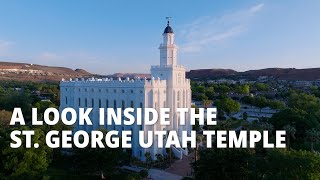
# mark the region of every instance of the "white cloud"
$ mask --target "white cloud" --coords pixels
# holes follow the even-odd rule
[[[259,4],[243,10],[234,11],[230,13],[225,14],[221,16],[206,16],[200,17],[196,19],[192,22],[181,27],[180,38],[185,41],[181,45],[181,50],[185,52],[196,52],[200,51],[203,47],[212,45],[213,44],[224,41],[231,38],[239,35],[247,30],[249,25],[255,14],[262,10],[265,4]]]
[[[60,60],[63,58],[61,57],[55,53],[48,52],[44,52],[42,53],[41,53],[37,59],[41,60],[42,61],[48,62],[49,61],[55,61]]]
[[[251,7],[250,10],[251,13],[255,13],[261,11],[264,6],[264,4],[258,4],[258,5]]]
[[[52,66],[61,66],[70,68],[75,69],[79,68],[84,69],[90,72],[97,72],[99,73],[104,71],[106,65],[105,58],[103,55],[98,55],[82,51],[70,51],[66,52],[43,52],[33,57],[33,63],[38,64]]]
[[[9,51],[11,47],[14,43],[10,41],[0,40],[0,55],[7,55],[7,54]]]

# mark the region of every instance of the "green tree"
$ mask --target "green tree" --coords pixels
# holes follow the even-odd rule
[[[248,117],[248,113],[246,112],[245,111],[242,115],[243,120],[247,121]]]
[[[197,87],[196,90],[198,93],[205,93],[205,87],[201,85]]]
[[[12,114],[12,112],[3,110],[0,110],[0,127],[9,127],[10,122]]]
[[[260,108],[263,108],[268,106],[268,100],[264,97],[259,97],[255,98],[255,100],[254,105]]]
[[[215,94],[214,89],[213,87],[209,87],[205,90],[205,94],[208,98],[208,99],[212,100],[214,97],[214,92]]]
[[[230,92],[230,88],[226,85],[222,84],[223,85],[219,85],[215,87],[216,92],[220,93],[221,94],[227,93]]]
[[[203,136],[201,135],[197,135],[196,138],[196,142],[195,157],[195,161],[199,160],[198,159],[198,155],[199,151],[197,150],[199,150],[199,146],[200,142],[204,141],[203,140]]]
[[[213,100],[212,102],[212,100],[203,100],[203,107],[206,108],[207,108],[211,105],[212,105]]]
[[[274,125],[275,129],[281,129],[285,126],[289,124],[294,124],[294,125],[297,130],[296,134],[298,138],[304,138],[306,130],[319,127],[319,123],[316,119],[312,117],[305,111],[300,109],[292,108],[288,108],[274,114],[270,119],[269,122]]]
[[[250,92],[250,86],[248,85],[241,85],[237,86],[235,90],[236,90],[237,93],[242,94],[249,94]]]
[[[254,152],[254,150],[250,149],[206,149],[199,152],[199,160],[194,163],[193,166],[195,173],[195,179],[201,179],[208,180],[215,179],[219,176],[219,179],[248,179],[250,175],[250,166]]]
[[[25,92],[23,93],[12,90],[7,90],[6,93],[1,96],[0,97],[0,109],[9,111],[13,111],[13,109],[17,107],[21,108],[23,114],[26,120],[31,120],[31,113],[32,103],[32,99],[29,94]]]
[[[145,156],[147,167],[150,167],[152,162],[151,152],[150,154],[150,152],[146,152],[145,155]]]
[[[216,101],[217,107],[219,111],[223,111],[224,112],[228,115],[230,115],[232,113],[239,112],[240,110],[240,103],[239,103],[236,101],[228,97],[226,98],[222,98],[224,99],[218,100]]]
[[[199,121],[198,118],[195,122],[195,125],[192,126],[192,129],[196,131],[197,133],[200,129]],[[195,108],[195,113],[198,114],[199,114],[199,109],[194,105],[190,106],[193,108]]]
[[[292,93],[289,97],[288,102],[288,106],[292,108],[295,108],[300,109],[313,114],[320,111],[320,102],[318,98],[313,95],[311,95],[303,93]]]
[[[254,84],[254,86],[255,87],[257,91],[265,91],[269,90],[269,86],[267,84],[261,83],[258,83]]]
[[[311,86],[310,89],[312,94],[319,98],[320,96],[320,87],[315,86]]]
[[[11,138],[9,136],[9,132],[14,129],[9,129],[9,131],[4,131],[8,134],[1,134],[0,137],[4,138],[3,143],[4,143],[4,147],[1,151],[2,156],[1,160],[3,165],[3,169],[0,169],[0,171],[5,177],[15,179],[22,179],[20,178],[27,179],[25,178],[37,179],[43,176],[48,167],[52,150],[45,145],[45,135],[42,130],[37,128],[38,129],[34,129],[35,135],[32,136],[32,143],[38,143],[40,148],[25,148],[23,144],[21,147],[15,149],[10,147],[9,144],[11,142]],[[25,143],[25,136],[20,136],[24,145]],[[29,130],[28,128],[24,127],[19,130]]]
[[[263,123],[261,126],[263,130],[267,130],[270,136],[270,134],[272,134],[273,129],[274,131],[274,126],[272,124],[268,123]]]
[[[57,108],[57,107],[53,102],[49,101],[40,101],[34,104],[34,108],[37,108],[38,112],[38,115],[41,114],[43,115],[44,111],[48,108]]]
[[[127,162],[131,154],[130,155],[120,147],[118,148],[110,148],[106,145],[104,143],[105,147],[103,148],[93,148],[89,147],[83,148],[74,148],[74,152],[73,159],[74,169],[80,173],[96,173],[101,172],[107,176],[109,176],[113,174],[116,170],[118,166],[123,165],[124,162]],[[107,131],[103,129],[101,130],[104,134],[102,141],[103,142],[105,142],[105,135]]]
[[[320,156],[318,153],[314,153],[306,151],[286,150],[280,150],[274,149],[276,150],[269,150],[267,154],[266,159],[265,157],[261,163],[257,163],[257,168],[254,170],[259,174],[260,178],[255,179],[271,179],[269,180],[278,179],[288,180],[295,179],[320,179]]]
[[[290,149],[290,142],[291,138],[295,139],[295,136],[296,130],[293,126],[289,125],[287,125],[282,128],[286,131],[287,143],[287,149]]]
[[[311,129],[306,131],[306,135],[307,139],[311,144],[310,143],[311,147],[311,151],[314,152],[314,143],[318,143],[320,139],[320,132],[313,128]]]
[[[273,100],[275,101],[271,101],[267,104],[269,104],[270,108],[277,110],[280,110],[285,109],[285,104],[282,102],[278,100]]]

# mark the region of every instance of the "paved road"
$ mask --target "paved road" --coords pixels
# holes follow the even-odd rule
[[[168,168],[165,171],[170,173],[179,175],[183,177],[188,176],[190,176],[192,170],[191,163],[194,162],[194,152],[187,156],[183,155],[183,159],[181,160],[177,160]]]

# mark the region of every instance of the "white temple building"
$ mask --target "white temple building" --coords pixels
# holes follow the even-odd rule
[[[161,108],[171,108],[171,113],[170,126],[159,125],[159,121],[154,125],[111,126],[104,126],[108,130],[132,130],[132,155],[144,161],[146,152],[150,152],[154,160],[156,154],[166,155],[166,152],[164,148],[157,147],[156,143],[147,149],[141,148],[138,141],[138,137],[139,131],[173,130],[177,131],[180,139],[182,130],[190,132],[191,128],[189,114],[186,114],[186,125],[178,125],[179,113],[176,112],[176,108],[191,108],[191,95],[190,80],[186,78],[186,70],[184,66],[178,65],[177,58],[178,47],[174,42],[174,34],[173,30],[170,26],[169,21],[163,33],[163,41],[160,45],[160,65],[151,66],[151,80],[143,79],[119,79],[115,80],[106,78],[102,79],[91,78],[89,79],[70,79],[70,81],[62,80],[60,83],[60,111],[64,108],[70,107],[76,110],[79,108],[93,108],[90,118],[93,122],[93,126],[75,126],[75,130],[84,130],[89,131],[101,128],[98,123],[99,121],[99,108],[124,108],[128,107],[139,108],[154,108],[158,110]],[[173,152],[179,157],[182,157],[182,154],[187,152],[183,149],[172,147]],[[155,136],[154,141],[158,141]]]

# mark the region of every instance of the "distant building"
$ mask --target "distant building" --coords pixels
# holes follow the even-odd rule
[[[271,109],[270,107],[260,108],[257,107],[244,104],[241,104],[241,107],[239,112],[232,115],[231,117],[238,119],[243,119],[243,114],[246,113],[247,113],[247,120],[249,121],[258,120],[261,118],[271,118],[273,115],[274,114],[278,112],[278,110]]]
[[[314,81],[295,81],[293,84],[297,87],[308,87],[313,85]]]
[[[267,82],[269,79],[269,77],[267,76],[259,76],[258,78],[258,82]]]
[[[219,80],[215,80],[214,83],[219,84],[235,84],[238,82],[234,80],[224,79],[217,79]]]

